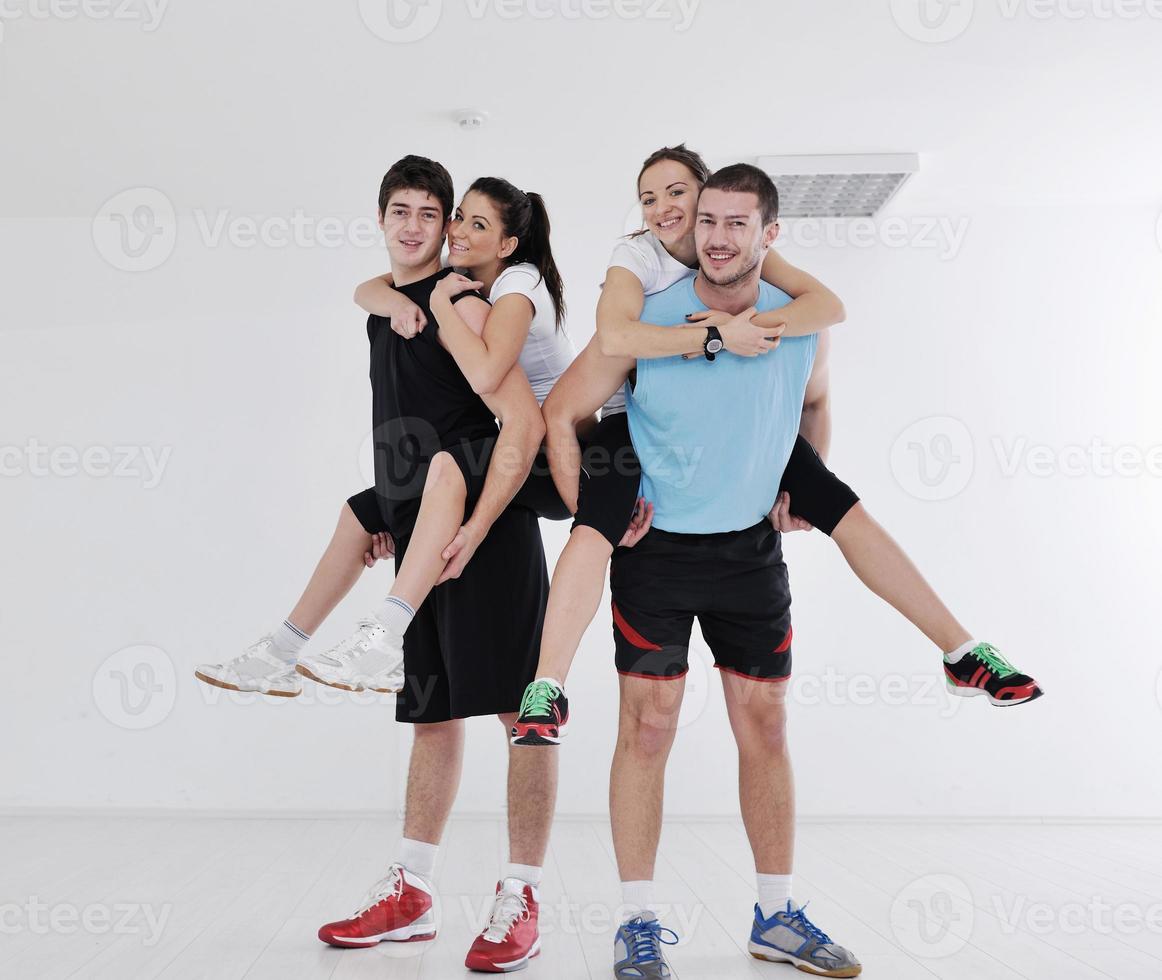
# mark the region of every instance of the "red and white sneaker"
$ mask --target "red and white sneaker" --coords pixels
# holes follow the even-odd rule
[[[320,940],[333,946],[346,947],[372,947],[381,942],[412,942],[434,939],[436,934],[431,887],[421,878],[398,865],[392,865],[387,876],[373,886],[361,906],[349,918],[321,926],[318,935]]]
[[[466,967],[473,971],[498,973],[520,970],[527,966],[529,960],[540,953],[539,920],[539,896],[535,887],[519,879],[507,878],[497,885],[496,896],[488,925],[473,943],[465,960]]]

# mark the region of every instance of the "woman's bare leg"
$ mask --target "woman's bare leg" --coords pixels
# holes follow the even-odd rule
[[[455,461],[448,453],[440,452],[433,457],[428,472],[419,511],[406,553],[389,594],[405,601],[414,609],[418,609],[437,582],[447,563],[441,555],[454,538],[463,523],[467,489],[463,475]]]
[[[372,537],[362,526],[348,504],[344,502],[334,533],[305,590],[287,619],[297,628],[308,635],[313,634],[353,587],[365,566],[365,556],[371,549]]]
[[[573,661],[585,631],[596,614],[603,594],[606,570],[613,550],[607,539],[599,532],[589,526],[579,526],[572,533],[554,568],[544,624],[536,679],[551,678],[563,684]]]
[[[871,516],[861,503],[857,503],[838,524],[831,535],[850,566],[867,588],[890,604],[946,654],[972,640],[972,636],[952,614],[899,545]]]

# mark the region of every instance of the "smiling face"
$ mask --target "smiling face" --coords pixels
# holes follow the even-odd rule
[[[385,240],[393,270],[407,271],[418,269],[438,260],[446,223],[440,202],[431,194],[419,189],[402,188],[392,192],[379,221]]]
[[[469,191],[456,210],[448,231],[449,262],[455,267],[469,269],[485,267],[501,262],[513,253],[519,240],[505,235],[500,211],[489,196],[478,191]]]
[[[703,190],[698,202],[695,237],[699,266],[705,278],[715,286],[729,286],[753,276],[761,264],[766,250],[777,237],[778,223],[773,221],[765,226],[757,193],[708,189]]]
[[[639,196],[644,224],[668,249],[676,245],[693,231],[696,207],[700,185],[695,176],[685,165],[676,161],[663,159],[642,172],[639,182]]]

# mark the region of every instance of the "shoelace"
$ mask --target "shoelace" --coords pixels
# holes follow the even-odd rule
[[[662,927],[657,920],[644,920],[639,917],[631,921],[624,926],[629,941],[630,959],[632,963],[642,963],[655,962],[661,960],[661,953],[658,942],[668,945],[676,945],[679,940],[677,934],[669,929]],[[667,933],[673,939],[667,939],[662,933]]]
[[[366,651],[371,642],[374,632],[383,628],[373,619],[362,619],[357,622],[357,633],[343,641],[331,650],[321,655],[319,658],[337,667],[347,667],[351,665],[358,654]]]
[[[972,649],[971,654],[980,661],[999,677],[1003,678],[1017,673],[1016,669],[1006,660],[996,648],[989,644],[983,643]]]
[[[520,716],[548,716],[552,714],[552,705],[557,693],[556,688],[550,683],[546,681],[534,681],[525,692],[519,711]]]
[[[522,894],[503,891],[497,894],[491,914],[489,924],[483,934],[487,940],[498,943],[503,941],[518,920],[523,921],[530,918],[526,899]]]
[[[402,897],[404,882],[403,875],[399,866],[392,866],[387,876],[374,884],[365,897],[361,905],[352,913],[351,918],[356,918],[386,899],[394,896],[397,900]]]
[[[800,924],[806,929],[808,934],[821,945],[831,945],[832,941],[829,936],[816,926],[806,917],[805,912],[807,905],[796,909],[792,912],[788,910],[787,915],[791,922]]]

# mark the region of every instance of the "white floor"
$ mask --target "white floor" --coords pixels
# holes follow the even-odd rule
[[[347,915],[387,865],[399,827],[389,821],[64,818],[0,819],[0,976],[8,980],[180,978],[432,978],[463,977],[463,956],[486,909],[504,848],[500,821],[453,821],[437,875],[442,904],[440,934],[434,943],[342,951],[320,945],[314,934],[320,923]],[[869,978],[974,980],[1162,977],[1162,835],[1157,827],[854,825],[804,825],[799,832],[795,891],[818,925],[858,954]],[[657,873],[659,900],[669,905],[664,921],[683,935],[669,957],[682,980],[803,977],[787,966],[761,963],[745,955],[753,898],[752,866],[745,838],[737,823],[668,823]],[[619,893],[608,828],[602,821],[563,821],[555,827],[542,895],[543,953],[523,975],[561,980],[611,976],[611,921]]]

